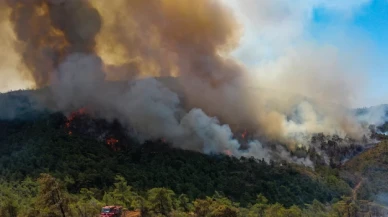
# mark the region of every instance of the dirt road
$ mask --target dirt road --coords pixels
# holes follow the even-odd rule
[[[141,217],[140,212],[141,211],[128,211],[124,213],[123,217]]]
[[[352,197],[353,201],[356,201],[357,199],[357,195],[358,191],[361,187],[363,183],[364,180],[363,177],[353,189],[352,192]]]

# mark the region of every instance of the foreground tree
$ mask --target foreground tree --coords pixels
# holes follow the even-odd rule
[[[105,192],[103,199],[103,202],[107,205],[112,205],[112,204],[116,205],[120,205],[131,210],[134,197],[135,194],[132,191],[132,187],[127,184],[127,182],[124,177],[118,175],[118,176],[115,177],[114,189],[108,192]]]
[[[16,197],[14,193],[13,195],[13,190],[11,186],[10,185],[6,183],[2,183],[1,185],[0,183],[0,216],[5,217],[16,217],[18,213],[18,207],[16,202],[17,198]]]
[[[75,202],[70,205],[71,208],[76,216],[83,217],[93,217],[98,215],[102,206],[102,203],[97,200],[93,195],[93,192],[88,189],[81,189],[80,194],[78,197],[74,198]]]
[[[341,216],[352,217],[356,217],[359,208],[356,204],[352,199],[351,197],[342,197],[342,200],[338,201],[337,203],[333,204],[332,209],[331,215],[334,216],[343,217]]]
[[[286,215],[286,210],[283,205],[282,205],[278,203],[271,205],[266,209],[265,214],[266,217],[268,216],[269,217],[269,216],[274,217],[285,217]]]
[[[9,200],[5,200],[1,201],[0,208],[0,216],[5,217],[17,217],[18,213],[18,208],[16,204],[12,199],[7,199]]]
[[[39,192],[37,197],[36,206],[37,210],[39,210],[41,216],[57,217],[64,217],[69,216],[69,199],[66,192],[60,184],[55,178],[48,174],[42,173],[38,179],[39,187]]]
[[[265,198],[262,194],[258,194],[260,195],[257,195],[257,199],[255,204],[250,208],[249,212],[249,216],[252,217],[265,217],[265,211],[268,207],[268,201],[266,197]]]
[[[164,188],[153,188],[147,192],[148,198],[148,207],[150,211],[151,212],[157,215],[169,216],[169,214],[173,209],[175,205],[174,202],[175,193],[172,190]]]
[[[212,198],[208,197],[205,199],[198,199],[194,201],[194,207],[196,216],[201,217],[237,217],[238,215],[238,204],[236,204],[232,203],[229,199],[216,192],[216,193]]]
[[[184,212],[189,212],[193,210],[193,206],[190,202],[190,200],[187,195],[183,194],[181,194],[178,198],[177,200],[178,210]]]

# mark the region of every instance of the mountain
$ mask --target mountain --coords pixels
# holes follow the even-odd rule
[[[314,163],[314,168],[301,166],[281,161],[269,163],[263,160],[243,157],[239,159],[222,154],[210,155],[173,148],[163,140],[141,142],[128,135],[127,130],[117,121],[109,122],[91,117],[81,110],[66,116],[52,108],[45,107],[50,100],[50,90],[46,88],[41,90],[12,92],[0,95],[0,201],[0,216],[9,216],[12,209],[21,216],[46,216],[38,210],[42,206],[42,190],[52,175],[61,187],[62,195],[67,198],[62,205],[72,209],[72,216],[86,216],[80,214],[79,207],[90,209],[92,213],[97,213],[102,204],[120,203],[130,209],[143,209],[143,213],[155,211],[152,205],[152,194],[163,189],[171,189],[173,201],[171,210],[180,210],[182,205],[187,212],[201,213],[204,203],[211,203],[209,209],[226,209],[218,212],[225,213],[233,212],[237,215],[210,215],[214,216],[255,216],[247,213],[257,213],[260,206],[267,216],[275,216],[267,213],[281,212],[286,214],[278,216],[293,216],[288,213],[303,213],[307,216],[315,216],[318,212],[325,216],[330,216],[334,212],[368,213],[376,205],[372,204],[366,210],[356,209],[352,211],[351,206],[362,207],[359,198],[384,204],[387,188],[383,185],[386,170],[385,153],[386,141],[367,150],[358,146],[342,147],[340,138],[336,137],[329,138],[318,134],[313,137],[315,142],[323,147],[332,164],[327,165],[321,155],[314,150],[293,150],[293,155],[309,155]],[[346,159],[350,159],[341,168],[339,163]],[[127,188],[131,191],[123,197],[123,190]],[[182,197],[191,208],[181,204]],[[140,198],[147,203],[134,203]],[[353,199],[355,191],[358,199]],[[132,198],[129,202],[125,202],[126,198]],[[175,80],[167,79],[169,83]]]
[[[69,135],[66,128],[66,118],[60,114],[54,114],[38,120],[21,122],[1,121],[0,125],[3,133],[0,138],[0,177],[5,180],[20,181],[28,177],[37,177],[41,173],[50,173],[62,179],[70,179],[74,181],[68,186],[68,190],[73,193],[79,192],[83,188],[97,188],[103,191],[109,186],[113,185],[115,174],[121,174],[136,190],[143,191],[156,187],[168,187],[179,193],[186,193],[191,199],[212,195],[216,191],[222,192],[234,201],[239,202],[243,205],[254,202],[258,193],[265,195],[271,203],[278,202],[288,206],[295,204],[300,205],[311,202],[315,199],[326,202],[339,197],[343,194],[349,192],[349,188],[344,185],[343,189],[330,185],[318,174],[307,168],[302,169],[290,164],[269,164],[265,162],[247,158],[238,159],[224,155],[205,155],[200,153],[175,149],[160,141],[149,141],[144,144],[139,144],[127,142],[120,144],[120,151],[114,148],[107,142],[100,142],[93,138],[82,135]]]
[[[353,178],[357,183],[361,183],[360,189],[358,192],[358,198],[369,200],[388,205],[387,194],[388,196],[388,187],[386,184],[386,178],[388,175],[388,141],[383,141],[376,146],[368,150],[353,158],[344,164],[342,169],[343,176],[349,178],[349,174],[352,174]]]
[[[388,128],[387,127],[383,127],[382,126],[388,121],[388,104],[383,104],[379,105],[370,107],[358,108],[353,110],[354,114],[362,121],[367,121],[372,124],[378,126],[376,127],[382,127],[380,130],[384,130],[381,132],[387,132]]]

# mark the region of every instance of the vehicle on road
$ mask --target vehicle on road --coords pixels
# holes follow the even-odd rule
[[[120,206],[104,206],[103,208],[102,206],[100,217],[122,217],[123,211],[122,207]]]

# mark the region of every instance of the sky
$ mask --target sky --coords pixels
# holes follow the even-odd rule
[[[366,95],[363,103],[366,105],[371,105],[375,104],[388,103],[388,19],[388,0],[373,0],[358,9],[352,17],[347,19],[342,20],[344,29],[348,33],[344,38],[352,37],[354,34],[369,45],[369,54],[372,58],[367,62],[369,62],[367,70],[369,80],[366,89]],[[330,38],[320,37],[320,32],[329,30],[331,26],[335,26],[338,19],[338,16],[331,14],[326,10],[318,9],[314,11],[313,23],[310,31],[318,41],[330,40]],[[332,41],[336,46],[341,46],[342,40]]]
[[[244,27],[244,35],[239,47],[233,54],[258,74],[261,80],[271,77],[276,77],[275,67],[279,71],[287,71],[291,69],[281,66],[284,59],[296,60],[303,59],[307,62],[316,62],[315,69],[329,64],[325,59],[335,55],[341,64],[334,67],[331,78],[337,78],[337,73],[342,75],[337,79],[352,80],[348,85],[356,92],[351,104],[352,107],[360,107],[388,103],[388,60],[388,21],[388,0],[240,0],[222,0],[232,7]],[[325,73],[331,74],[327,71],[316,72],[318,77]],[[300,55],[295,58],[295,54],[304,53],[310,54],[304,56]],[[321,60],[312,59],[311,56],[320,56]]]

